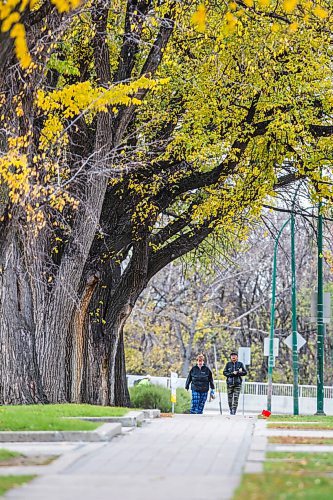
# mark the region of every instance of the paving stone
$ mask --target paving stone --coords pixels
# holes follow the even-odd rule
[[[97,449],[80,456],[55,474],[51,472],[20,488],[8,492],[5,498],[31,500],[114,500],[167,500],[230,500],[239,482],[249,449],[255,420],[250,418],[238,416],[232,419],[218,415],[178,415],[173,418],[162,418],[154,420],[151,425],[138,428],[134,431],[113,439],[110,443],[105,443]]]

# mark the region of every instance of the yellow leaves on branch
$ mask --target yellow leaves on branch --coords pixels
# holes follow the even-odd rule
[[[191,21],[195,28],[198,32],[203,33],[206,31],[206,21],[207,17],[206,8],[204,4],[200,4],[197,9],[192,16]]]
[[[28,0],[19,1],[21,0],[0,0],[0,25],[2,33],[9,33],[10,37],[14,40],[15,52],[20,63],[23,68],[27,68],[31,62],[31,57],[28,50],[26,39],[26,33],[25,28],[21,20],[21,13],[30,5]]]
[[[30,65],[32,61],[28,48],[26,38],[26,30],[22,20],[22,14],[29,10],[32,11],[37,9],[40,7],[39,0],[0,0],[0,27],[1,33],[9,33],[10,38],[14,40],[15,53],[19,61],[22,68],[27,69]],[[67,12],[78,7],[82,0],[51,0],[61,14],[62,13]]]
[[[71,118],[77,115],[84,110],[88,110],[96,113],[108,111],[108,106],[121,105],[132,105],[130,104],[140,105],[141,101],[135,96],[140,89],[147,89],[154,90],[160,85],[167,82],[167,79],[153,80],[144,76],[128,84],[119,84],[106,89],[102,87],[94,87],[92,83],[88,81],[66,86],[64,88],[47,93],[41,90],[37,92],[37,104],[40,109],[44,111],[61,111],[64,118]]]
[[[118,84],[107,89],[100,87],[94,87],[90,81],[77,83],[52,92],[46,92],[40,89],[37,93],[37,107],[48,115],[41,135],[41,139],[39,148],[43,150],[53,147],[62,134],[63,130],[63,121],[73,118],[83,113],[89,113],[90,117],[99,112],[107,112],[109,108],[118,105],[140,105],[141,101],[135,96],[140,89],[149,89],[152,91],[156,90],[162,84],[167,82],[167,79],[153,80],[144,76],[128,84]],[[63,139],[66,144],[66,138],[63,134]]]
[[[55,5],[57,9],[60,13],[68,12],[71,10],[73,10],[79,6],[81,2],[81,0],[51,0],[51,3]]]
[[[298,3],[298,0],[284,0],[282,6],[285,12],[288,13],[292,13],[295,9]]]
[[[272,0],[257,0],[258,5],[261,7],[268,7],[270,5],[271,1]]]
[[[283,12],[287,14],[293,14],[297,7],[300,7],[300,13],[305,13],[305,16],[312,14],[319,19],[325,20],[329,17],[329,13],[319,0],[283,0],[280,4]],[[259,8],[266,10],[270,8],[274,8],[274,12],[276,12],[276,2],[272,2],[272,0],[243,0],[243,5],[249,8]],[[235,11],[238,7],[235,2],[229,2],[229,11]]]
[[[26,195],[29,189],[28,178],[29,180],[29,173],[27,157],[26,155],[19,154],[15,149],[0,158],[0,185],[5,183],[8,189],[10,198],[13,203],[17,203],[22,197]]]
[[[37,91],[36,104],[44,119],[44,126],[40,134],[39,151],[30,159],[27,153],[31,143],[31,135],[13,138],[8,140],[8,151],[0,157],[0,185],[6,186],[10,202],[24,207],[28,223],[33,221],[37,229],[42,227],[45,222],[38,206],[46,203],[52,208],[60,212],[68,205],[77,208],[77,200],[69,196],[63,187],[63,181],[67,181],[69,175],[67,166],[61,163],[61,148],[67,144],[68,138],[65,132],[65,123],[82,113],[88,113],[90,118],[100,112],[109,112],[111,107],[118,105],[128,106],[141,104],[140,100],[136,97],[140,89],[149,89],[153,92],[169,79],[152,80],[146,77],[142,77],[128,84],[119,84],[106,89],[101,87],[94,87],[90,81],[74,84],[48,93],[41,90]],[[151,207],[142,207],[140,217],[144,215]]]
[[[326,19],[328,17],[328,13],[324,8],[319,5],[317,5],[313,10],[314,15],[319,18],[322,19]]]

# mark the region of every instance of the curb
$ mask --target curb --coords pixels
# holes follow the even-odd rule
[[[150,409],[149,410],[137,411],[129,411],[125,416],[119,417],[69,417],[67,418],[78,420],[82,420],[95,422],[120,423],[124,427],[140,427],[143,423],[145,419],[152,419],[160,417],[160,410]]]
[[[145,416],[143,411],[129,411],[125,416],[113,417],[109,416],[103,417],[66,417],[74,420],[81,420],[93,422],[117,423],[124,427],[134,427],[141,426],[144,420]]]
[[[107,441],[111,439],[116,435],[121,434],[122,428],[121,423],[105,423],[105,424],[93,431],[0,431],[0,443],[9,442],[57,442],[61,441],[76,442],[80,441],[87,442]]]
[[[256,420],[255,427],[251,444],[244,470],[244,473],[249,474],[263,473],[263,464],[265,460],[267,445],[267,436],[263,435],[262,432],[266,427],[266,420]]]
[[[117,435],[122,434],[122,427],[140,427],[144,423],[145,419],[152,419],[160,417],[160,410],[156,409],[149,409],[141,411],[131,411],[122,417],[69,417],[67,418],[96,422],[106,422],[94,431],[0,431],[0,443],[13,442],[93,442],[108,441]]]
[[[158,409],[145,409],[143,410],[144,416],[144,418],[151,419],[160,418],[161,411]]]

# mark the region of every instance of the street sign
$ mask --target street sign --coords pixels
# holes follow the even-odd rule
[[[274,340],[273,356],[276,357],[278,356],[279,352],[279,339],[275,337]],[[270,341],[269,337],[265,337],[267,338],[264,338],[264,356],[269,356],[269,345]]]
[[[298,333],[297,334],[297,351],[298,351],[306,344],[306,340]],[[291,350],[293,346],[293,344],[292,333],[287,338],[282,341],[285,343]]]
[[[171,372],[170,383],[171,381],[171,388],[177,388],[178,378],[178,374],[175,372]]]
[[[249,347],[239,347],[238,350],[238,361],[242,362],[244,366],[252,364],[251,363],[251,348]]]
[[[325,324],[329,324],[331,319],[331,296],[330,292],[324,292],[323,316],[323,323]],[[311,316],[310,321],[314,323],[318,322],[317,321],[317,292],[312,292],[311,299]]]

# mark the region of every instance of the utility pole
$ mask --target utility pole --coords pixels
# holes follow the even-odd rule
[[[298,362],[297,327],[297,310],[296,287],[296,273],[295,250],[295,216],[293,211],[290,218],[291,224],[291,260],[292,282],[292,350],[293,379],[293,411],[294,415],[299,415],[299,406],[298,373]]]
[[[323,310],[324,297],[323,282],[323,220],[321,212],[322,206],[321,200],[318,205],[317,239],[318,255],[318,269],[317,276],[318,280],[317,307],[317,410],[316,415],[325,415],[324,410],[324,383],[323,379],[324,371],[324,338],[325,328],[323,318],[324,311]]]
[[[274,343],[275,321],[275,313],[276,291],[277,258],[278,243],[282,232],[291,219],[288,219],[283,225],[280,230],[275,240],[273,261],[272,282],[271,314],[270,321],[269,349],[268,366],[268,376],[267,399],[267,409],[271,412],[272,398],[273,387],[272,384],[272,379],[274,363]]]

